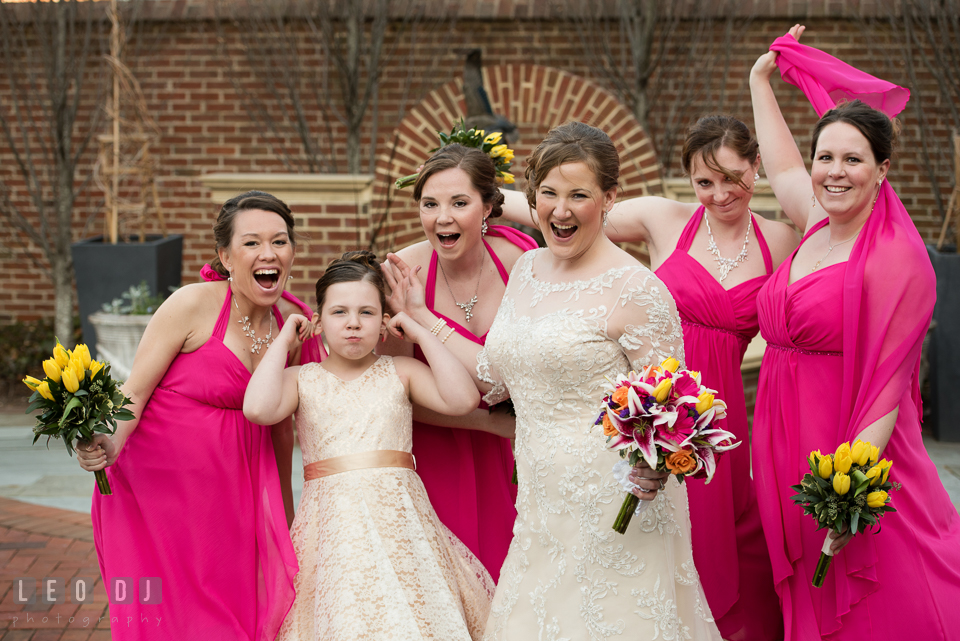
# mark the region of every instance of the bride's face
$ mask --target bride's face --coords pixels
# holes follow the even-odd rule
[[[562,164],[552,169],[536,189],[536,209],[539,226],[553,255],[560,260],[574,260],[586,254],[603,235],[602,219],[604,211],[608,211],[613,204],[616,196],[616,188],[606,192],[602,190],[592,169],[583,162]]]

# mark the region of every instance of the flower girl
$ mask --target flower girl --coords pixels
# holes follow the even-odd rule
[[[318,311],[312,321],[325,336],[331,355],[322,362],[284,369],[287,352],[299,343],[297,328],[308,319],[292,315],[252,376],[244,401],[244,415],[250,420],[268,426],[296,411],[296,424],[303,452],[305,484],[291,534],[300,568],[296,581],[296,600],[283,625],[278,640],[375,639],[419,640],[424,639],[475,640],[481,637],[494,590],[493,580],[472,553],[440,522],[430,504],[412,458],[412,401],[443,414],[462,415],[475,409],[480,398],[471,377],[435,335],[400,314],[389,322],[392,331],[421,346],[430,367],[409,357],[376,356],[372,351],[387,329],[383,278],[375,254],[359,250],[334,261],[316,284]]]

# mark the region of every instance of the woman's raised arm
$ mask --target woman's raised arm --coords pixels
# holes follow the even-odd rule
[[[812,184],[800,151],[785,121],[770,83],[770,79],[777,68],[776,64],[777,52],[769,51],[758,58],[750,74],[750,84],[755,123],[755,128],[764,169],[776,197],[786,215],[803,232],[826,215],[822,208],[814,205]],[[804,26],[796,25],[788,32],[798,39],[803,32]]]

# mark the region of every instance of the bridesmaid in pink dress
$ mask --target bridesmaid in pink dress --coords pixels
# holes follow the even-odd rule
[[[809,228],[800,246],[761,290],[758,299],[760,328],[769,345],[764,356],[754,424],[754,470],[761,513],[788,640],[872,638],[955,639],[960,629],[960,520],[921,441],[921,409],[917,377],[921,344],[935,305],[935,278],[921,238],[887,178],[894,133],[890,118],[904,108],[907,90],[866,75],[823,53],[796,43],[804,28],[797,26],[758,60],[750,76],[756,121],[765,166],[781,204]],[[792,486],[808,471],[806,458],[811,450],[833,451],[840,443],[860,438],[872,442],[894,465],[890,476],[903,487],[892,496],[897,512],[883,517],[880,530],[851,537],[830,535],[835,556],[822,588],[812,588],[811,580],[825,536],[790,498]],[[823,117],[813,132],[811,181],[768,82],[778,64],[786,81],[800,86]],[[835,101],[857,99],[853,101],[834,108]]]
[[[270,428],[248,422],[241,411],[247,383],[272,337],[277,335],[286,315],[300,311],[300,306],[280,297],[294,256],[294,219],[285,204],[263,192],[249,192],[224,203],[214,229],[219,259],[213,263],[217,271],[233,275],[229,282],[208,282],[182,287],[161,306],[144,333],[125,392],[132,398],[137,419],[121,424],[115,436],[98,435],[93,445],[77,447],[81,466],[89,470],[106,468],[113,496],[94,495],[92,509],[93,529],[102,575],[110,597],[111,632],[114,639],[239,639],[257,641],[273,639],[294,599],[293,580],[298,568],[287,527]],[[114,588],[113,579],[127,579],[125,589]]]
[[[749,207],[759,167],[758,146],[745,124],[734,118],[716,115],[703,117],[689,130],[680,160],[695,189],[700,204],[682,203],[662,198],[644,197],[619,202],[608,213],[606,235],[615,242],[647,242],[653,269],[673,294],[682,322],[687,367],[702,372],[703,380],[729,405],[726,425],[744,444],[724,457],[711,484],[695,480],[687,480],[693,540],[693,555],[709,606],[725,640],[772,640],[782,638],[782,621],[756,504],[756,496],[750,472],[749,429],[740,367],[747,345],[757,332],[756,295],[775,267],[796,247],[797,236],[788,226],[753,215]],[[519,223],[529,210],[524,201],[508,193],[506,215]]]
[[[421,220],[427,239],[397,253],[406,264],[429,267],[417,274],[423,287],[423,303],[434,314],[438,337],[445,338],[452,331],[482,345],[501,301],[512,265],[524,251],[537,247],[533,239],[509,227],[490,225],[487,220],[500,215],[502,198],[498,192],[494,164],[482,151],[448,144],[426,162],[413,189],[413,198],[419,202]],[[513,436],[514,418],[503,411],[490,412],[483,402],[476,411],[464,417],[448,417],[414,406],[413,449],[418,471],[439,519],[477,556],[496,581],[507,552],[516,515],[516,486],[512,484],[513,458],[508,438]],[[414,355],[423,361],[422,354],[407,344],[390,338],[380,352],[398,355]],[[389,303],[396,309],[397,301],[392,298]]]

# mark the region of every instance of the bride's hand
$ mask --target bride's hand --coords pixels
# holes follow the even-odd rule
[[[416,313],[426,309],[424,288],[417,275],[421,266],[409,267],[397,254],[389,253],[386,261],[381,267],[386,281],[391,291],[387,299],[388,304],[395,314],[406,313],[414,319],[418,318]]]
[[[669,472],[659,472],[649,467],[645,460],[641,458],[640,462],[632,469],[627,478],[633,483],[640,486],[632,491],[634,495],[643,500],[653,500],[659,490],[663,489],[669,476]]]

